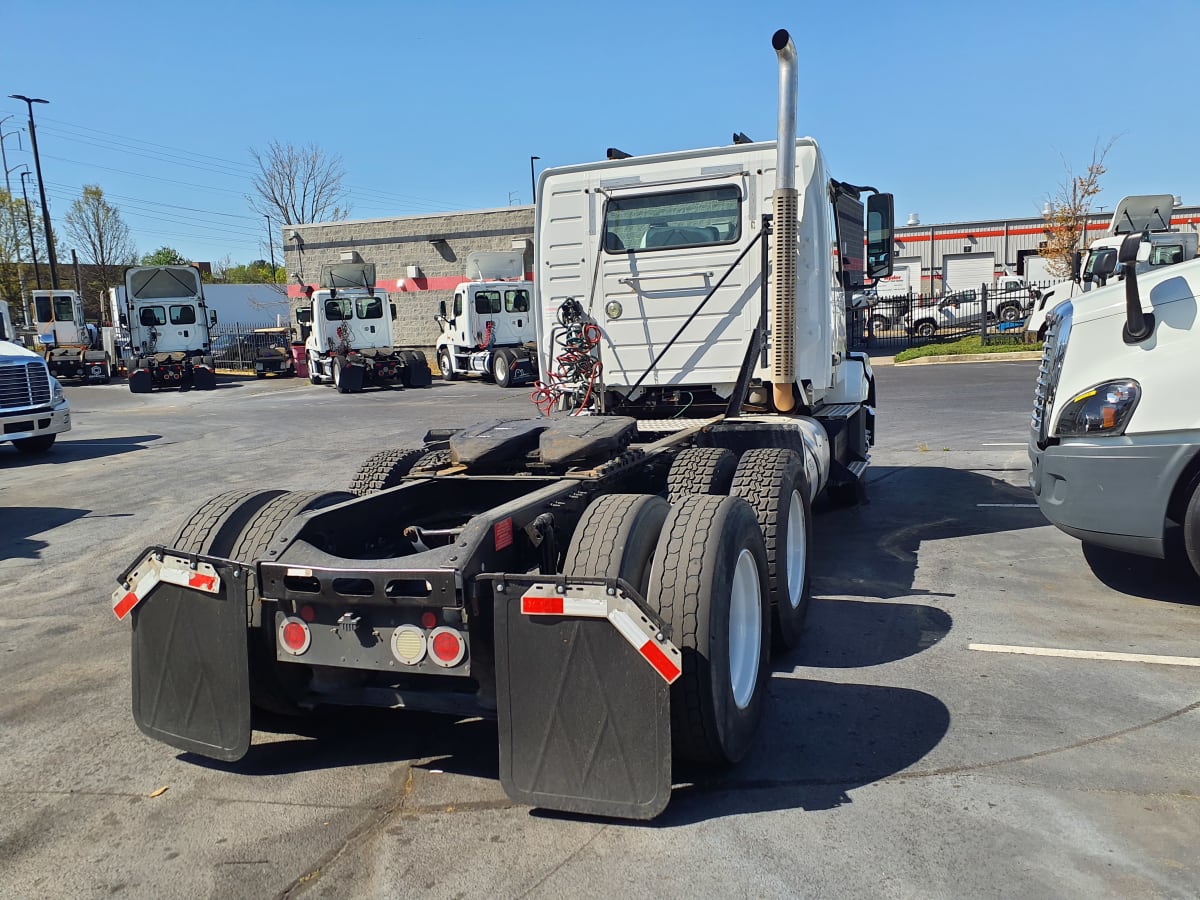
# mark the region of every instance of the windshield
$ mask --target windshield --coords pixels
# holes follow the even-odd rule
[[[1084,271],[1085,278],[1090,278],[1096,270],[1112,272],[1115,268],[1117,252],[1116,248],[1101,248],[1092,251],[1089,255]]]
[[[634,249],[655,249],[736,242],[740,236],[740,191],[735,185],[613,199],[606,205],[604,243],[606,252],[619,253]]]

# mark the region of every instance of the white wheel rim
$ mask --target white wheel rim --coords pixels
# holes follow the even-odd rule
[[[495,368],[497,380],[504,380],[507,373],[507,363],[505,358],[502,356],[496,360]]]
[[[735,564],[730,601],[729,626],[729,669],[734,702],[738,709],[746,709],[754,694],[758,676],[761,648],[762,621],[761,612],[761,589],[758,570],[753,554],[747,549],[742,549]]]
[[[792,491],[787,516],[787,538],[786,555],[788,600],[792,608],[797,610],[802,600],[806,571],[806,538],[803,506],[798,491]]]

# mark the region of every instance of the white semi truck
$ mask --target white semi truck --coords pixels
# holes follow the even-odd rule
[[[254,708],[299,715],[321,705],[369,705],[498,719],[500,779],[509,796],[533,806],[646,820],[663,811],[671,795],[673,757],[718,765],[737,762],[751,750],[767,698],[771,648],[797,644],[810,602],[811,502],[832,487],[854,498],[874,433],[874,382],[868,359],[845,351],[845,295],[891,270],[892,196],[831,179],[815,141],[795,135],[796,51],[786,30],[773,36],[781,82],[779,140],[552,169],[542,173],[536,212],[536,309],[540,361],[552,380],[538,389],[557,415],[501,420],[427,433],[422,446],[380,450],[353,477],[354,494],[232,490],[202,505],[168,543],[148,548],[121,575],[112,601],[118,618],[133,617],[133,716],[143,732],[177,748],[229,761],[247,753]]]
[[[517,251],[479,251],[469,254],[467,262],[467,281],[456,286],[449,310],[443,300],[436,318],[442,332],[435,343],[438,365],[444,380],[454,380],[468,373],[478,374],[505,388],[532,383],[537,377],[536,336],[533,308],[534,284],[524,279],[524,253]]]
[[[42,350],[51,374],[60,379],[75,379],[89,383],[109,383],[112,373],[112,360],[101,344],[98,329],[86,323],[81,296],[76,291],[60,290],[35,290],[31,292],[31,302],[38,346]]]
[[[15,342],[15,332],[7,302],[0,302],[0,442],[10,442],[20,452],[29,454],[45,452],[51,448],[59,434],[71,430],[70,407],[60,383],[51,375],[45,360],[34,352]]]
[[[375,265],[370,263],[347,262],[323,266],[319,291],[308,291],[308,303],[297,310],[297,322],[303,340],[310,382],[332,384],[341,393],[357,392],[368,386],[401,385],[405,387],[429,387],[432,379],[423,351],[395,348],[391,328],[397,312],[387,292],[375,287]]]
[[[174,387],[210,390],[216,387],[210,328],[217,320],[216,312],[206,306],[200,270],[192,266],[160,266],[132,267],[125,272],[125,301],[120,325],[128,329],[130,358],[127,363],[129,389],[135,393],[149,393],[157,388]]]
[[[1191,391],[1200,381],[1200,261],[1142,270],[1156,249],[1149,232],[1129,234],[1116,251],[1124,280],[1075,297],[1056,306],[1049,317],[1028,446],[1032,464],[1031,485],[1043,514],[1060,529],[1095,546],[1162,558],[1179,546],[1200,576],[1200,407]]]
[[[1133,195],[1123,198],[1115,209],[1106,236],[1095,241],[1073,259],[1070,279],[1043,291],[1026,321],[1026,331],[1040,338],[1045,334],[1048,314],[1056,305],[1098,287],[1103,287],[1117,268],[1117,254],[1125,238],[1132,234],[1144,235],[1149,248],[1135,264],[1140,275],[1159,267],[1173,265],[1197,258],[1198,234],[1171,229],[1173,196],[1169,194]]]

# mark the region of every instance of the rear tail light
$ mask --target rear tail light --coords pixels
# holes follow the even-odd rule
[[[311,644],[311,634],[307,623],[297,617],[288,616],[280,624],[278,630],[279,645],[288,653],[298,656],[306,652]]]
[[[431,658],[434,663],[440,666],[448,668],[458,665],[464,658],[466,651],[466,643],[461,633],[450,627],[441,627],[436,629],[430,634],[429,643]]]
[[[414,665],[418,663],[425,657],[427,650],[427,642],[424,632],[419,628],[413,625],[403,625],[398,627],[393,631],[390,642],[391,652],[398,661],[406,665]]]

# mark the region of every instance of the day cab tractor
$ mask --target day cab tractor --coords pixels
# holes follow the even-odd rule
[[[816,142],[795,136],[796,51],[786,30],[774,35],[782,88],[779,140],[549,169],[541,174],[535,222],[537,272],[535,316],[544,382],[537,391],[553,414],[428,432],[418,446],[380,450],[357,470],[348,492],[227,491],[202,505],[168,542],[147,548],[122,574],[112,600],[117,617],[133,619],[133,716],[144,733],[180,749],[228,761],[245,755],[260,712],[301,716],[319,706],[376,706],[497,719],[501,785],[518,802],[577,813],[647,819],[666,808],[677,759],[719,766],[739,761],[752,748],[767,699],[770,651],[797,645],[809,606],[813,502],[826,493],[856,498],[874,434],[874,382],[868,359],[845,350],[845,297],[891,268],[892,197],[830,179]]]
[[[333,384],[340,393],[354,393],[371,386],[428,387],[433,380],[423,351],[397,348],[393,344],[392,324],[397,312],[387,292],[375,287],[375,265],[370,263],[347,262],[323,266],[319,291],[306,290],[310,302],[297,310],[297,321],[304,341],[310,383]]]
[[[449,312],[442,300],[436,320],[441,328],[436,344],[438,365],[444,380],[454,380],[468,373],[478,374],[504,388],[530,384],[537,378],[536,333],[532,304],[534,285],[524,279],[524,253],[517,251],[479,251],[469,254],[467,262],[467,281],[456,287]]]
[[[194,266],[169,265],[159,266],[131,267],[125,274],[125,308],[123,316],[129,332],[130,359],[127,365],[130,392],[149,393],[156,389],[171,387],[213,390],[216,385],[210,328],[217,322],[216,311],[208,308],[205,302],[200,271]]]
[[[42,351],[51,375],[59,379],[73,379],[88,383],[109,383],[112,375],[112,360],[100,344],[98,330],[86,322],[81,297],[77,292],[68,290],[33,290],[31,296],[38,346]]]

